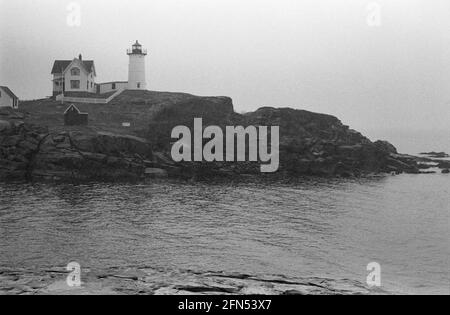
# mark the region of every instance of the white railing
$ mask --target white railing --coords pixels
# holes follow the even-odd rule
[[[147,55],[147,49],[127,49],[127,54],[130,55],[134,54]]]
[[[115,93],[108,98],[106,102],[107,103],[108,103],[123,92],[125,89],[126,88],[122,88],[120,89]]]
[[[116,97],[122,93],[125,89],[119,89],[119,90],[109,97],[105,99],[95,98],[86,98],[70,97],[66,97],[61,94],[56,96],[56,101],[71,102],[76,103],[80,103],[101,104],[107,104],[111,101]]]

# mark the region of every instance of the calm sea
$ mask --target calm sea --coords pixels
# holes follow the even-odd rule
[[[289,277],[312,276],[357,280],[364,283],[367,275],[366,267],[371,262],[378,262],[382,267],[382,287],[392,292],[450,294],[450,175],[405,175],[373,179],[349,180],[328,180],[312,178],[293,181],[275,182],[248,179],[244,182],[212,182],[194,183],[166,181],[143,185],[119,184],[72,185],[68,184],[0,184],[0,267],[43,268],[66,265],[73,260],[85,267],[101,268],[106,267],[144,266],[186,268],[201,271],[225,271],[255,274],[281,274]]]
[[[450,154],[450,130],[392,130],[385,129],[381,130],[370,130],[363,132],[367,137],[374,141],[379,139],[386,140],[394,144],[400,153],[416,155],[423,152],[432,152],[430,151],[440,152],[444,151]]]

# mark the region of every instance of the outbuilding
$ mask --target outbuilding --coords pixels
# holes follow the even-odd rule
[[[84,126],[88,125],[88,113],[83,113],[73,104],[71,104],[66,110],[64,113],[64,121],[66,126]]]
[[[0,86],[0,107],[10,107],[16,109],[18,109],[19,105],[19,99],[8,87],[4,86]]]

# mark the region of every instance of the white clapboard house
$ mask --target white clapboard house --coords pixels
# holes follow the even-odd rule
[[[83,60],[81,53],[79,57],[72,60],[56,60],[54,63],[51,74],[53,75],[53,96],[61,94],[64,92],[85,92],[92,93],[96,92],[96,84],[95,86],[96,74],[94,61],[90,60]]]
[[[0,107],[10,107],[16,109],[18,109],[19,105],[19,99],[8,87],[4,86],[0,86]]]
[[[97,74],[94,61],[92,60],[83,60],[82,55],[72,60],[56,60],[53,65],[52,72],[53,96],[57,99],[82,102],[88,102],[105,103],[124,90],[146,90],[147,86],[146,82],[145,63],[145,59],[147,52],[138,41],[126,52],[129,57],[129,66],[128,81],[116,81],[104,83],[96,83]]]

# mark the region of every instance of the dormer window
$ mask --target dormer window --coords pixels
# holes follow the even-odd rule
[[[72,68],[71,71],[71,75],[74,76],[80,76],[80,69],[78,68]]]

